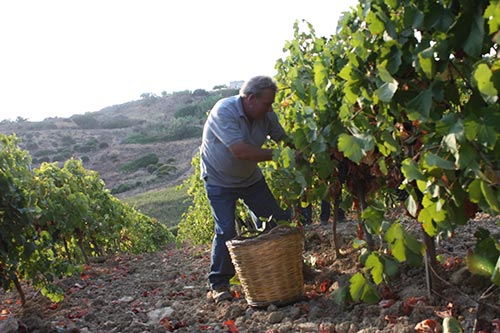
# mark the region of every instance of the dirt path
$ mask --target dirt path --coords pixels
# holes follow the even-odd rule
[[[208,296],[207,277],[209,262],[209,246],[169,248],[157,253],[133,256],[125,255],[114,257],[85,267],[82,275],[64,279],[59,282],[65,293],[65,300],[59,304],[54,304],[29,287],[25,287],[28,301],[25,309],[18,305],[18,294],[0,292],[0,332],[63,332],[100,333],[121,332],[134,333],[157,332],[257,332],[261,333],[302,332],[340,333],[415,332],[416,325],[442,323],[442,317],[451,312],[459,320],[466,332],[472,332],[475,324],[477,332],[500,333],[500,299],[498,287],[488,289],[491,283],[477,276],[472,276],[453,260],[474,244],[473,233],[479,225],[486,225],[500,236],[499,228],[491,218],[483,216],[471,222],[440,246],[448,263],[448,270],[443,270],[444,287],[432,302],[427,298],[424,268],[413,268],[402,265],[399,274],[390,285],[382,289],[385,300],[373,305],[356,303],[341,306],[334,303],[331,293],[340,286],[345,286],[352,275],[360,269],[357,259],[358,254],[349,244],[355,236],[356,223],[352,221],[338,225],[346,254],[341,258],[335,259],[331,243],[332,229],[318,225],[308,226],[305,231],[306,241],[304,260],[315,263],[316,275],[305,283],[305,300],[286,306],[257,309],[248,306],[241,287],[234,286],[233,291],[239,298],[232,302],[216,305]]]

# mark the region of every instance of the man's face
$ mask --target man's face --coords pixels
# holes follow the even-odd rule
[[[260,96],[251,95],[249,96],[250,108],[250,117],[253,119],[262,119],[266,113],[273,111],[272,106],[274,102],[275,98],[275,92],[271,89],[267,89],[262,92]]]

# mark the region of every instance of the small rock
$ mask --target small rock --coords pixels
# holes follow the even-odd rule
[[[123,297],[119,299],[118,298],[118,302],[123,303],[129,303],[133,301],[134,299],[133,297],[129,296],[125,296]]]
[[[18,321],[14,318],[12,317],[8,317],[7,319],[0,322],[0,332],[5,333],[16,333],[19,327]]]
[[[315,305],[310,307],[309,315],[308,316],[309,320],[316,319],[322,317],[323,312],[323,308],[317,305]]]
[[[80,333],[80,330],[78,328],[74,327],[70,328],[69,328],[64,331],[64,333]]]
[[[237,305],[230,305],[227,309],[225,314],[225,318],[234,319],[238,317],[242,314],[242,309]]]
[[[280,324],[277,330],[278,333],[284,333],[293,332],[293,327],[292,323],[282,323],[284,324]]]
[[[95,313],[90,313],[88,314],[84,317],[84,318],[86,322],[92,322],[97,318]]]
[[[273,304],[270,304],[267,308],[267,312],[273,312],[277,310],[277,306]]]
[[[414,328],[408,326],[408,324],[404,324],[398,323],[393,326],[392,326],[390,331],[388,332],[397,333],[413,333],[415,332]]]
[[[284,318],[284,314],[280,311],[273,311],[275,312],[271,312],[268,317],[268,322],[271,324],[276,324],[282,322],[282,321]]]
[[[336,333],[335,326],[335,324],[331,323],[321,323],[319,328],[320,332]]]
[[[291,307],[288,312],[288,317],[289,315],[291,319],[294,320],[299,318],[301,314],[300,312],[301,312],[300,308],[296,307]]]
[[[251,318],[254,314],[257,311],[254,308],[250,307],[246,309],[245,314],[246,317]]]
[[[449,278],[451,283],[455,285],[459,285],[461,284],[469,278],[470,278],[471,274],[466,266],[461,268],[451,274],[450,278]]]
[[[349,329],[348,333],[357,333],[359,329],[357,324],[355,323],[351,323]]]
[[[339,333],[347,333],[349,332],[350,324],[347,322],[343,322],[336,325],[336,331]]]
[[[105,301],[103,296],[99,296],[99,297],[95,299],[92,303],[93,306],[96,307],[100,307],[106,305],[106,301]]]
[[[299,329],[303,332],[317,332],[318,330],[318,326],[316,323],[310,322],[305,322],[307,323],[302,323],[298,325]]]
[[[356,332],[359,333],[377,333],[380,331],[376,328],[366,328],[362,329]]]
[[[164,308],[156,309],[147,313],[147,315],[149,319],[148,323],[151,324],[157,324],[162,318],[171,316],[174,311],[175,310],[171,307],[168,307]]]

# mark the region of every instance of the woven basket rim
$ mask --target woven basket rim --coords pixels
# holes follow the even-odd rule
[[[251,234],[250,236],[240,235],[226,242],[227,246],[235,246],[251,244],[270,241],[274,239],[279,238],[285,235],[301,234],[300,230],[299,228],[286,225],[278,225],[278,226],[265,233],[255,234]]]

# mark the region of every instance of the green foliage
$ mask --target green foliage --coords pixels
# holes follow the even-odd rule
[[[78,265],[87,261],[89,257],[114,253],[120,251],[127,251],[137,253],[147,251],[156,251],[166,243],[175,239],[166,226],[123,203],[111,195],[96,172],[84,169],[80,160],[69,159],[61,169],[56,163],[43,163],[40,168],[31,171],[30,158],[27,152],[18,148],[15,136],[8,137],[0,134],[0,282],[3,289],[10,290],[15,285],[24,301],[20,280],[25,279],[54,301],[61,300],[61,295],[52,283],[56,276],[71,275],[78,271]]]
[[[151,170],[147,170],[149,171],[156,176],[161,178],[166,177],[170,175],[175,172],[177,168],[173,165],[172,164],[156,163]]]
[[[39,148],[38,144],[35,142],[27,142],[26,145],[26,149],[29,150],[35,150]]]
[[[197,122],[190,118],[175,118],[171,120],[166,128],[166,141],[172,141],[185,139],[195,137],[200,137],[202,132],[201,126],[196,126]]]
[[[210,242],[214,235],[214,224],[209,203],[206,194],[201,176],[199,165],[200,165],[200,156],[199,152],[193,159],[191,164],[194,170],[193,174],[187,179],[183,183],[179,188],[186,191],[191,198],[191,204],[187,210],[187,212],[182,215],[182,219],[178,225],[177,242],[181,243],[185,241],[189,241],[193,244],[205,244]]]
[[[71,117],[73,121],[79,128],[84,129],[95,129],[99,127],[99,124],[97,119],[92,115],[88,113],[81,115],[75,115]]]
[[[360,273],[357,273],[351,277],[350,282],[350,294],[353,300],[356,301],[362,300],[368,303],[376,303],[380,300],[380,296],[374,284],[373,284]]]
[[[489,230],[481,229],[475,233],[477,241],[474,251],[468,251],[466,258],[466,263],[469,270],[472,273],[490,278],[493,283],[500,285],[500,244],[499,240],[491,236]]]
[[[192,104],[180,108],[174,113],[174,117],[178,118],[192,116],[198,115],[196,114],[199,113],[199,109],[198,105],[194,105]]]
[[[117,194],[125,192],[130,190],[136,187],[132,184],[128,183],[122,183],[110,190],[112,194]]]
[[[96,138],[91,138],[86,142],[82,144],[77,144],[72,148],[77,152],[82,153],[86,153],[97,150],[98,144],[98,142]]]
[[[55,123],[51,122],[41,121],[43,122],[33,122],[29,124],[28,129],[31,130],[48,130],[57,129],[57,125]]]
[[[369,230],[365,237],[368,242],[372,234],[379,234],[396,260],[419,265],[425,248],[419,240],[404,232],[397,224],[382,228],[383,213],[390,210],[398,192],[404,190],[408,196],[406,203],[408,211],[421,222],[422,228],[430,237],[448,232],[463,224],[479,210],[494,214],[500,213],[499,169],[500,155],[499,135],[500,125],[500,61],[498,57],[498,1],[478,0],[471,1],[433,2],[403,0],[393,4],[380,0],[361,0],[356,8],[344,15],[339,22],[337,34],[329,37],[317,37],[311,24],[294,25],[294,39],[285,43],[286,56],[277,62],[279,91],[277,98],[277,112],[291,140],[280,146],[266,172],[274,188],[285,189],[280,197],[284,202],[332,200],[340,190],[350,193]],[[383,280],[387,261],[369,255],[368,267],[372,275],[358,275],[351,283],[351,295],[354,300],[372,301],[376,299],[371,280],[376,284]],[[340,162],[347,160],[347,182],[340,184]],[[296,164],[290,146],[302,153]]]
[[[119,169],[122,171],[132,173],[142,168],[145,168],[150,165],[158,163],[159,159],[157,155],[153,153],[150,153],[135,159],[122,165]]]
[[[148,216],[151,216],[170,228],[176,226],[180,223],[182,216],[187,210],[189,205],[188,199],[188,195],[185,188],[178,188],[176,185],[159,190],[150,191],[122,199],[137,210]]]
[[[178,226],[176,239],[178,243],[187,242],[194,244],[207,244],[213,239],[214,233],[214,222],[209,202],[205,191],[204,182],[201,178],[200,167],[200,155],[198,152],[193,158],[191,164],[195,172],[179,186],[179,190],[186,191],[189,198],[184,202],[189,205],[186,212],[182,214],[182,218]],[[247,207],[239,200],[236,204],[235,216],[247,221],[250,217]]]
[[[40,150],[33,154],[34,157],[40,157],[45,156],[52,155],[57,153],[58,152],[54,150],[44,149],[45,150]]]
[[[117,116],[116,116],[108,118],[103,118],[99,123],[99,127],[105,129],[111,129],[126,128],[138,125],[140,125],[143,121],[139,120],[129,119],[128,117],[121,115]]]
[[[66,135],[61,138],[62,145],[70,146],[76,144],[77,142],[73,137],[69,135]]]
[[[19,283],[18,278],[19,274],[18,269],[20,264],[31,256],[36,250],[35,244],[36,232],[33,216],[39,211],[34,194],[31,190],[35,181],[29,170],[31,161],[27,152],[17,148],[18,141],[15,135],[8,137],[0,133],[0,240],[0,285],[7,290],[11,289],[15,283]],[[43,276],[47,278],[47,274]]]
[[[210,93],[207,91],[203,89],[197,89],[193,91],[192,96],[197,97],[204,97],[209,95]]]
[[[190,117],[186,117],[184,118],[174,118],[166,125],[149,124],[141,129],[140,133],[131,135],[125,139],[124,143],[131,144],[147,144],[157,142],[167,142],[185,139],[200,136],[202,131],[201,125],[197,125],[200,122]]]
[[[221,90],[215,93],[205,93],[207,94],[199,93],[195,96],[203,96],[203,98],[195,100],[196,101],[192,104],[182,107],[175,112],[174,117],[178,118],[187,117],[193,117],[197,119],[205,119],[208,111],[214,106],[216,102],[222,98],[238,94],[238,91],[233,89],[224,89],[226,90]],[[194,97],[197,91],[192,93]]]

